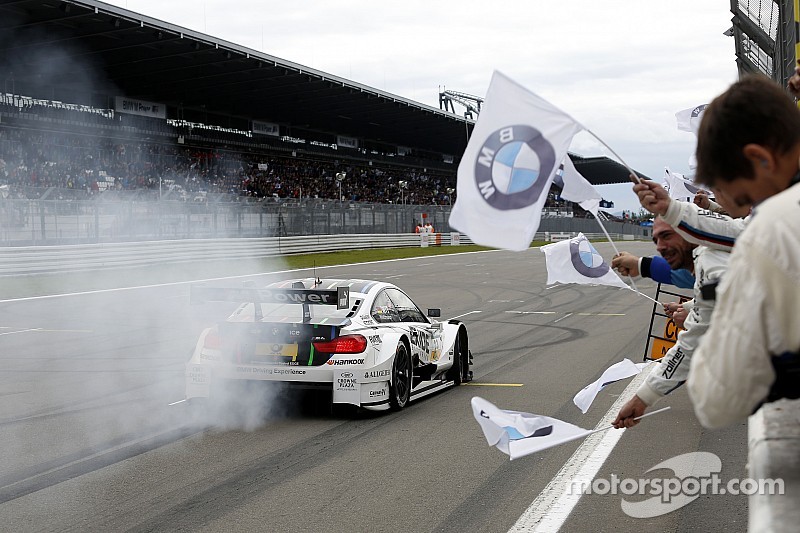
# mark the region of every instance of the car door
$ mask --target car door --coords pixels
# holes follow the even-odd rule
[[[403,326],[407,327],[411,344],[412,356],[417,356],[421,364],[435,363],[441,358],[443,340],[441,328],[435,328],[424,314],[408,296],[400,290],[395,288],[387,288],[385,292],[394,305],[399,319]]]

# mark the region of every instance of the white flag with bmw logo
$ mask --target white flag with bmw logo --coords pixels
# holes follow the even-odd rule
[[[512,460],[587,436],[596,431],[582,428],[555,418],[529,413],[500,409],[490,402],[480,397],[472,397],[471,404],[474,417],[479,424],[489,445],[497,447],[501,451],[509,455]]]
[[[458,168],[457,199],[449,219],[449,225],[468,235],[475,244],[520,251],[528,248],[539,225],[542,210],[555,174],[564,158],[573,136],[584,128],[568,115],[495,70],[478,120]]]
[[[602,257],[583,234],[579,233],[577,237],[540,247],[541,251],[545,253],[546,265],[548,275],[547,284],[561,283],[568,284],[572,283],[581,284],[608,285],[623,288],[629,288],[609,266]]]
[[[664,185],[668,192],[670,197],[671,198],[682,201],[691,201],[700,189],[697,185],[680,174],[671,172],[669,168],[665,166],[665,180]]]
[[[561,197],[566,200],[577,203],[585,210],[597,217],[599,207],[602,197],[590,182],[578,172],[568,154],[564,159],[554,179],[554,183],[562,188]]]
[[[675,114],[677,121],[677,126],[678,130],[690,132],[697,134],[704,112],[708,104],[703,104],[695,107],[679,111]]]

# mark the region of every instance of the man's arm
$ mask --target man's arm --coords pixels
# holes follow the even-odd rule
[[[746,225],[746,219],[733,219],[727,216],[701,209],[692,203],[675,201],[670,198],[666,190],[660,185],[650,180],[646,180],[633,186],[633,190],[637,193],[641,205],[652,213],[660,215],[669,224],[686,240],[693,243],[724,251],[731,251],[736,238],[743,230]]]
[[[736,239],[745,228],[747,219],[734,219],[726,215],[703,209],[692,203],[672,201],[662,218],[669,224],[686,240],[693,243],[728,252],[732,250]]]
[[[611,267],[619,272],[622,276],[640,276],[650,278],[660,283],[671,284],[681,288],[692,288],[694,284],[694,277],[690,272],[684,269],[672,270],[667,261],[662,256],[644,257],[639,257],[623,251],[621,252],[612,259]]]

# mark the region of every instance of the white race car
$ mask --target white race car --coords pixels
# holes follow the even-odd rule
[[[333,404],[349,404],[372,410],[401,409],[412,400],[471,379],[471,357],[466,326],[458,320],[437,321],[430,318],[440,316],[440,309],[428,309],[427,315],[398,287],[390,283],[352,279],[311,279],[285,280],[262,288],[227,288],[192,286],[192,302],[225,301],[244,302],[226,320],[202,332],[186,369],[186,399],[213,396],[214,384],[224,380],[280,381],[306,388],[331,389]]]

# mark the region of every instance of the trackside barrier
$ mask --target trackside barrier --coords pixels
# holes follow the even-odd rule
[[[226,259],[254,259],[293,254],[419,246],[419,234],[363,234],[359,235],[327,235],[290,237],[219,239],[200,239],[92,244],[54,246],[6,247],[0,248],[0,274],[4,276],[78,271]],[[436,244],[450,244],[450,234],[443,234]],[[461,243],[471,244],[468,237],[461,235]]]
[[[81,271],[225,259],[256,259],[283,255],[383,248],[420,247],[420,235],[413,233],[402,234],[357,234],[256,238],[198,239],[47,246],[0,247],[0,276],[6,276]],[[451,245],[453,233],[439,233],[431,240],[430,245]],[[460,234],[457,240],[459,244],[473,244],[467,235]],[[588,239],[604,239],[603,234],[587,234]],[[537,233],[534,240],[544,240],[544,233]],[[620,238],[619,234],[613,234],[612,239]]]

